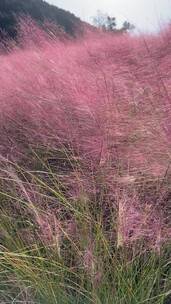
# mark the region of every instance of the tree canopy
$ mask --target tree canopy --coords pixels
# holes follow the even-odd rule
[[[94,17],[93,18],[93,24],[97,27],[104,31],[108,31],[117,33],[120,32],[127,32],[132,30],[135,28],[134,25],[127,21],[124,21],[121,28],[118,28],[117,24],[116,19],[115,17],[112,17],[107,14],[104,13],[100,11],[98,11],[96,16]]]

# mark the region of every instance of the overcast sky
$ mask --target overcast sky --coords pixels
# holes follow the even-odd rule
[[[46,0],[48,2],[72,12],[84,20],[91,22],[92,16],[96,15],[98,9],[102,11],[102,12],[110,14],[111,16],[115,16],[120,23],[124,20],[127,20],[135,24],[138,30],[143,31],[153,31],[159,28],[163,23],[167,23],[171,18],[171,0]]]

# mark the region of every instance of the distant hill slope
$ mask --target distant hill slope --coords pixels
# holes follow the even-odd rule
[[[0,37],[1,39],[5,37],[15,39],[17,35],[17,31],[16,27],[17,23],[17,18],[25,16],[30,17],[40,25],[44,23],[45,21],[52,22],[56,25],[61,27],[67,34],[74,36],[78,29],[80,30],[83,26],[83,22],[73,14],[57,7],[53,5],[51,5],[46,2],[42,0],[0,0]]]

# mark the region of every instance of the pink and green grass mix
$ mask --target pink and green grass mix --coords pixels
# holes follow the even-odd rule
[[[57,39],[48,39],[41,31],[37,35],[38,44],[31,40],[20,48],[14,47],[8,55],[1,51],[0,62],[0,298],[0,303],[49,304],[171,304],[171,298],[171,106],[171,29],[169,28],[154,36],[131,37],[127,35],[113,35],[105,33],[86,33],[84,38],[73,41]]]

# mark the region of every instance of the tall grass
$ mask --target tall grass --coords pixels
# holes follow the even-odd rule
[[[26,47],[21,49],[14,48],[9,55],[1,55],[0,94],[0,222],[0,303],[27,303],[128,304],[147,303],[168,304],[171,300],[170,238],[171,234],[170,207],[170,76],[171,51],[169,42],[171,30],[167,29],[156,36],[132,37],[128,35],[116,36],[100,33],[89,33],[81,40],[73,41],[50,40],[40,32],[38,38],[40,43],[35,45],[35,39],[29,41]]]

